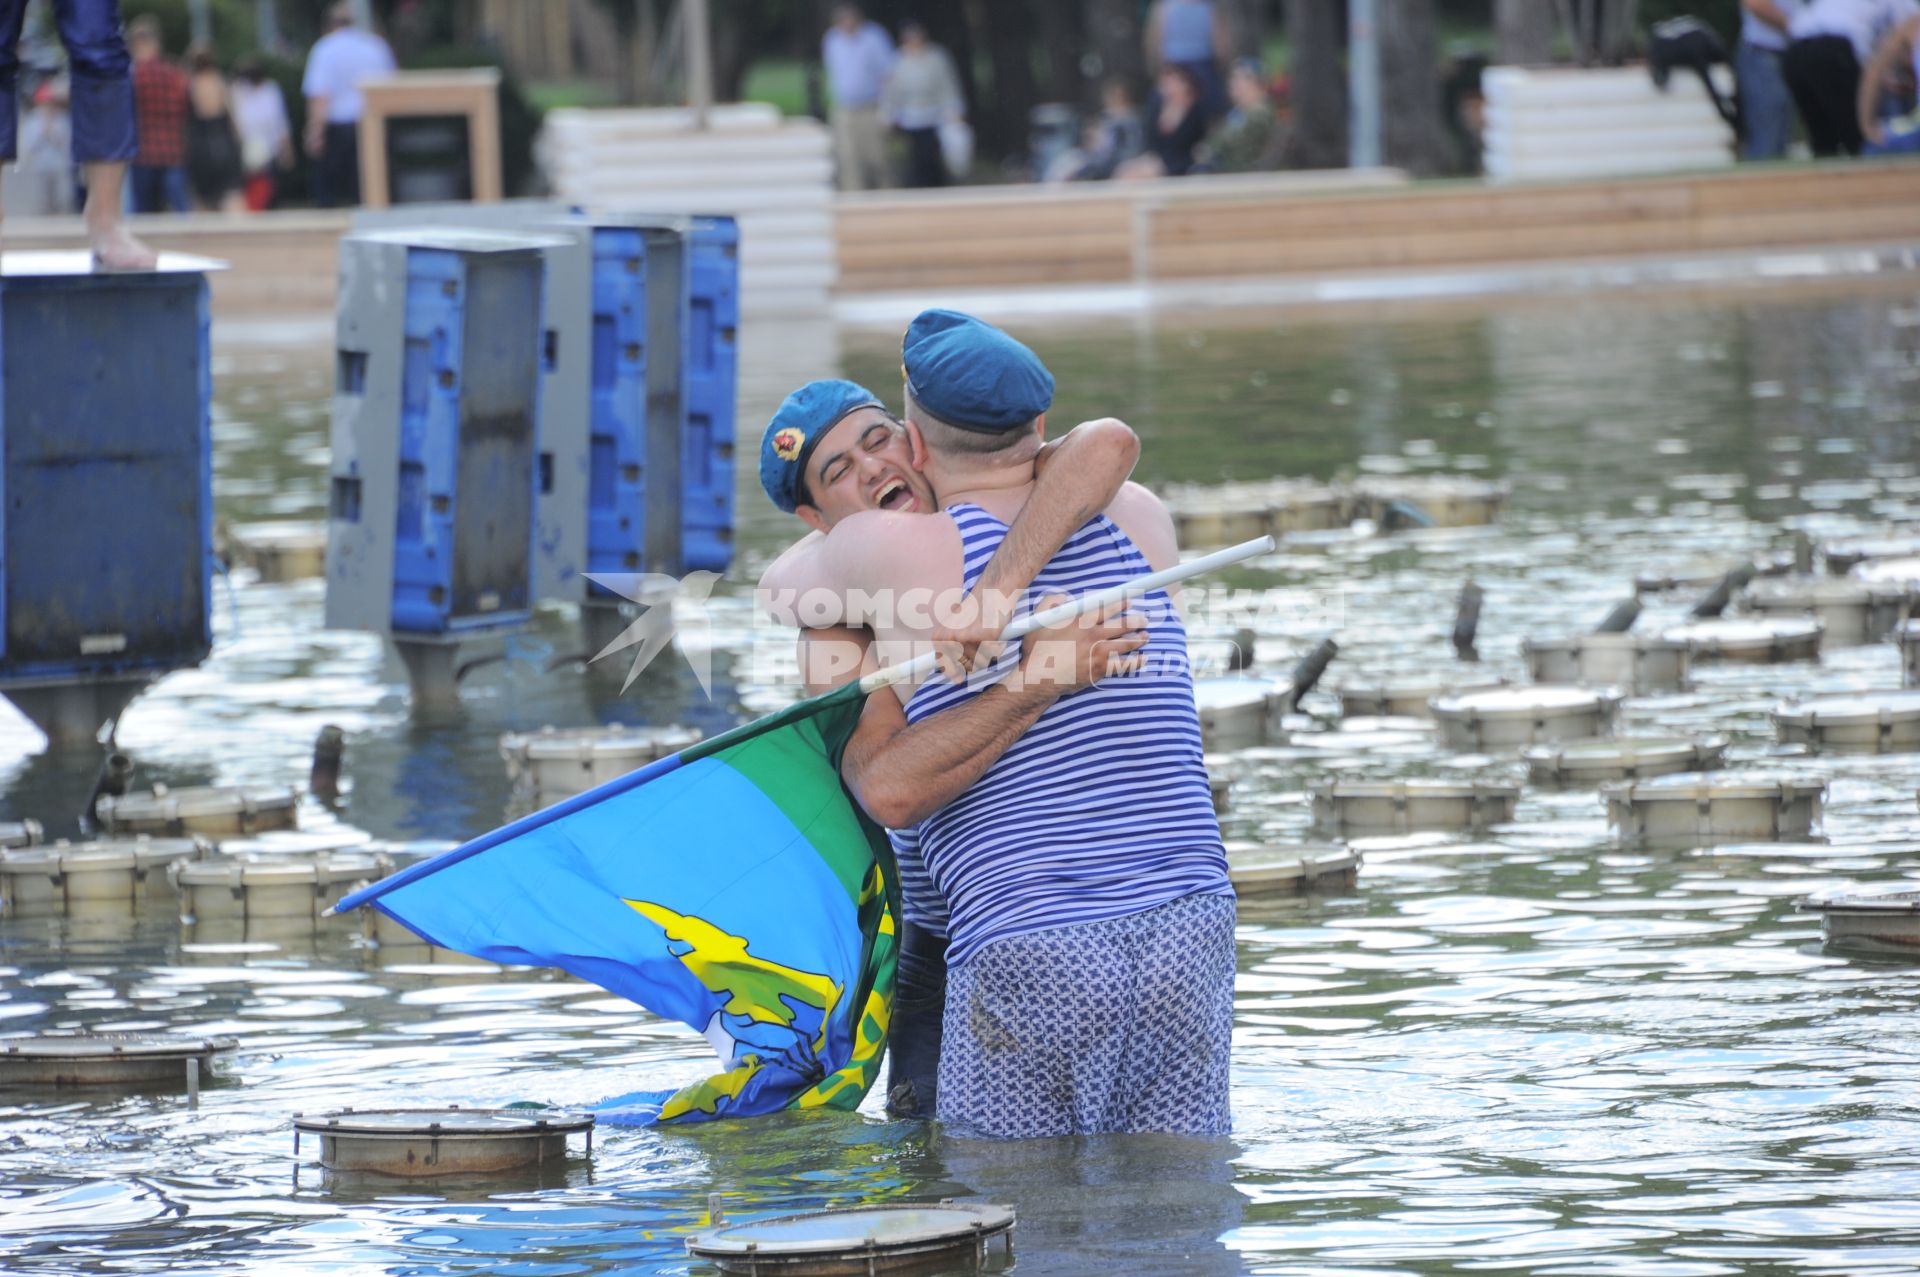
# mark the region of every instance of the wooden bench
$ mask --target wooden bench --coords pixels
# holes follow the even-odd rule
[[[1395,170],[1341,171],[1209,177],[1165,181],[983,187],[841,195],[835,205],[841,293],[961,286],[1011,286],[1124,281],[1140,277],[1149,216],[1207,200],[1246,201],[1257,212],[1289,198],[1318,192],[1399,189],[1407,178]]]
[[[1688,176],[1503,186],[1441,184],[1394,194],[1332,196],[1259,206],[1237,199],[1194,200],[1151,213],[1143,274],[1161,279],[1458,265],[1893,240],[1920,235],[1920,165],[1847,161]]]

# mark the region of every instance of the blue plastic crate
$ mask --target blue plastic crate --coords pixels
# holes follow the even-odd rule
[[[686,327],[682,342],[682,398],[685,433],[682,442],[682,568],[724,572],[732,560],[734,535],[734,468],[738,330],[739,232],[731,217],[697,217],[692,220],[685,261],[688,278]]]
[[[399,412],[399,439],[391,623],[395,633],[447,635],[524,623],[530,607],[543,312],[543,270],[536,252],[472,254],[416,246],[408,252]]]
[[[186,667],[199,662],[210,649],[212,533],[208,287],[201,269],[169,270],[138,274],[96,274],[78,267],[0,277],[0,677],[7,680],[59,680]]]
[[[645,298],[648,276],[645,236],[637,226],[599,226],[593,230],[592,335],[587,521],[587,570],[591,573],[629,573],[640,571],[645,488],[648,347]],[[589,582],[589,595],[610,597],[608,590]]]

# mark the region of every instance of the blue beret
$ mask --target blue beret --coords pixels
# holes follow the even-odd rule
[[[908,393],[931,414],[954,426],[983,433],[1002,433],[1028,424],[1049,409],[1054,393],[1054,378],[1037,356],[1026,346],[1003,331],[972,317],[946,309],[925,310],[911,322],[903,339],[902,359]]]
[[[870,390],[846,380],[815,380],[793,391],[783,402],[766,427],[760,458],[760,476],[763,487],[775,505],[789,514],[796,510],[805,467],[817,441],[848,415],[862,407],[885,407]]]

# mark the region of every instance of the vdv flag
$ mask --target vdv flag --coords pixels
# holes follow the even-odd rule
[[[598,1115],[616,1125],[758,1115],[794,1107],[856,1108],[876,1078],[887,1039],[897,966],[898,879],[889,843],[842,788],[838,764],[869,692],[932,672],[930,652],[757,720],[503,827],[346,897],[329,912],[375,906],[431,943],[498,962],[558,967],[704,1032],[726,1064],[726,1071],[675,1092],[638,1093],[603,1102]],[[1006,640],[1274,549],[1273,537],[1261,537],[1026,616],[1005,631]]]
[[[839,778],[839,757],[859,718],[866,692],[856,682],[723,734],[399,873],[341,901],[337,913],[369,903],[435,944],[493,961],[560,968],[705,1033],[726,1071],[677,1091],[626,1095],[597,1106],[602,1121],[636,1125],[764,1114],[786,1108],[855,1108],[875,1081],[886,1041],[896,972],[897,886],[887,839],[848,796]]]

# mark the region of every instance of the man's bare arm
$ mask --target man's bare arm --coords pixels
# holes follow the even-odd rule
[[[957,679],[980,663],[980,648],[996,639],[1013,617],[1016,602],[1068,538],[1113,502],[1141,454],[1136,432],[1118,419],[1104,418],[1082,423],[1059,440],[1045,445],[1035,460],[1035,489],[977,580],[971,595],[978,607],[965,624],[935,632],[934,644],[946,677]]]
[[[877,667],[871,653],[872,635],[866,630],[847,627],[820,627],[802,630],[799,639],[800,672],[808,696],[820,695],[866,674]]]
[[[842,756],[842,776],[872,820],[888,828],[907,828],[947,803],[977,780],[1044,712],[1065,689],[1038,684],[994,687],[960,705],[915,724],[908,722],[900,699],[889,689],[870,695]],[[867,632],[835,627],[804,631],[800,641],[801,667],[810,695],[822,693],[874,668]]]
[[[780,595],[797,595],[804,580],[819,575],[824,538],[822,532],[814,531],[809,533],[783,551],[763,572],[758,589],[770,602],[777,603]],[[780,623],[798,628],[804,624],[800,619],[775,606],[775,619]],[[823,626],[839,618],[821,618],[812,623]]]
[[[945,806],[976,782],[1060,696],[1112,674],[1126,674],[1139,668],[1138,650],[1147,640],[1145,616],[1116,605],[1092,626],[1074,622],[1029,636],[1019,673],[955,707],[910,724],[897,697],[882,692],[869,697],[861,719],[842,756],[842,776],[871,818],[889,828],[908,828]]]
[[[1111,503],[1133,471],[1141,450],[1137,434],[1121,420],[1105,418],[1082,423],[1062,438],[1043,447],[1035,462],[1035,490],[975,583],[976,596],[992,591],[1013,595],[1022,594],[1070,536]]]
[[[863,510],[845,517],[827,534],[812,534],[789,548],[764,573],[759,584],[763,599],[779,622],[804,626],[871,625],[876,618],[863,613],[879,605],[871,592],[912,588],[918,582],[940,578],[939,566],[950,563],[957,583],[962,559],[959,532],[951,519],[881,510]],[[958,599],[959,587],[955,584],[949,605]],[[787,607],[799,606],[798,616],[788,615]]]
[[[945,805],[974,783],[1059,698],[1056,690],[1037,686],[1015,690],[995,685],[957,708],[910,724],[898,699],[886,691],[870,696],[842,758],[842,775],[869,817],[886,828],[908,828]]]

